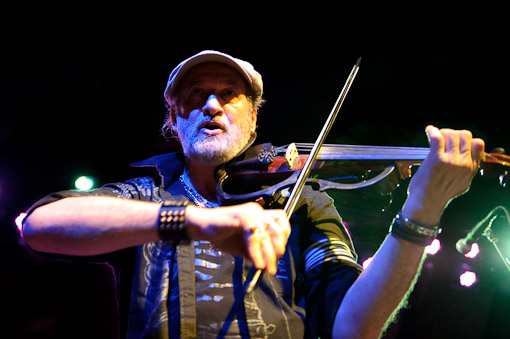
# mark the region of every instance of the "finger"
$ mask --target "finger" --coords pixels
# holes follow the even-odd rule
[[[450,129],[441,129],[440,131],[444,138],[445,142],[445,151],[446,153],[450,153],[455,155],[460,153],[460,136],[458,132]]]
[[[290,223],[288,218],[283,210],[270,210],[272,219],[283,233],[283,237],[284,237],[286,241],[290,235],[291,231]]]
[[[263,231],[260,237],[260,246],[263,257],[264,258],[265,268],[268,273],[272,275],[276,274],[277,269],[276,268],[276,257],[270,235],[267,231]]]
[[[276,265],[276,255],[271,236],[268,230],[269,228],[267,223],[264,222],[255,227],[250,228],[246,233],[248,237],[248,243],[250,258],[257,269],[265,269],[270,274],[275,275],[277,270]]]
[[[276,222],[272,221],[267,222],[268,227],[267,228],[267,232],[270,238],[275,256],[278,258],[284,254],[287,237],[284,236],[284,231]]]
[[[254,226],[255,227],[247,228],[244,232],[245,240],[247,249],[248,257],[252,262],[257,269],[265,269],[266,267],[264,258],[260,244],[260,232],[256,230],[260,227]]]
[[[287,241],[290,234],[290,225],[283,212],[270,215],[267,218],[267,230],[271,238],[273,245],[274,250],[277,257],[278,258],[284,254],[286,246]]]
[[[463,130],[458,132],[460,140],[460,153],[462,154],[466,154],[471,155],[472,141],[473,137],[471,132],[467,130]]]
[[[440,158],[443,154],[445,149],[445,141],[443,136],[439,130],[439,129],[434,126],[430,125],[426,127],[426,131],[430,146],[430,152]]]

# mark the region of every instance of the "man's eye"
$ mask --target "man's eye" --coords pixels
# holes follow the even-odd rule
[[[191,91],[192,94],[194,95],[198,95],[202,93],[202,90],[199,88],[193,88]]]
[[[235,94],[234,90],[229,89],[225,91],[225,94],[229,96],[234,96]]]

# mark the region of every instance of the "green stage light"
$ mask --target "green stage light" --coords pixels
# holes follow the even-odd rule
[[[75,180],[75,188],[79,190],[84,191],[89,190],[93,188],[95,183],[93,178],[89,176],[81,176]]]

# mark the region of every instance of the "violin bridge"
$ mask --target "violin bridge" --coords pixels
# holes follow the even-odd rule
[[[299,156],[297,148],[295,144],[296,143],[292,143],[288,145],[286,151],[285,158],[289,167],[289,169],[292,169],[296,160],[298,157]]]

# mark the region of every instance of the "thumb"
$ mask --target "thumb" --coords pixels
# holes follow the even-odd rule
[[[484,153],[485,147],[485,143],[483,139],[475,138],[472,142],[472,146],[471,150],[472,154],[472,157],[479,167],[479,165],[482,160],[484,160],[485,156],[485,151]]]
[[[436,126],[428,125],[425,130],[429,141],[430,147],[430,153],[437,155],[438,157],[442,155],[444,153],[445,147],[445,141],[443,136],[439,129]]]

